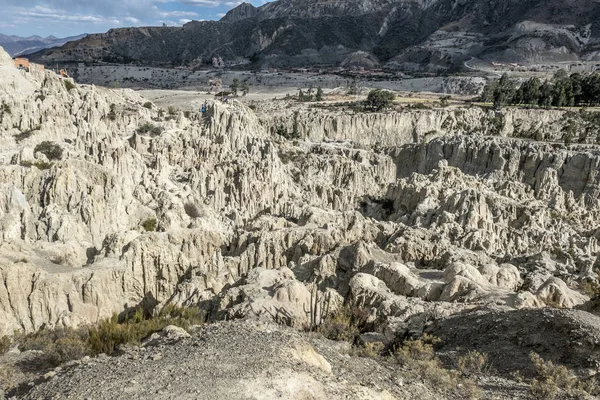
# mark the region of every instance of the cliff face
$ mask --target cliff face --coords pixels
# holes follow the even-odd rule
[[[42,51],[31,57],[43,63],[108,62],[171,66],[211,63],[212,57],[219,56],[226,60],[239,61],[243,58],[250,59],[255,67],[271,66],[280,67],[321,65],[338,66],[361,52],[365,52],[366,67],[384,65],[389,68],[443,70],[458,66],[472,57],[507,62],[546,62],[598,59],[600,34],[596,22],[600,16],[599,4],[592,0],[554,0],[550,2],[535,0],[504,0],[492,2],[441,0],[404,1],[398,0],[358,1],[280,0],[257,8],[245,3],[232,10],[220,21],[201,22],[193,21],[180,28],[154,27],[114,29],[104,34],[90,35],[83,39],[69,43],[60,48]]]

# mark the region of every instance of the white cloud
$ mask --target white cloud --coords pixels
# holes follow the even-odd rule
[[[32,34],[65,36],[77,34],[84,32],[102,32],[114,27],[149,25],[160,25],[164,22],[170,25],[181,25],[190,20],[199,20],[221,18],[224,14],[224,10],[241,4],[243,0],[0,0],[2,4],[2,20],[0,24],[0,32],[7,34],[16,34],[22,36],[28,36]],[[266,0],[251,0],[253,4],[258,5]]]
[[[123,19],[125,20],[124,21],[134,24],[140,24],[141,22],[142,21],[134,17],[127,17]]]
[[[157,16],[164,18],[179,17],[196,17],[199,15],[195,12],[181,11],[158,11],[156,12]]]
[[[105,17],[101,15],[96,15],[75,13],[71,13],[65,10],[52,8],[43,6],[36,6],[32,8],[18,7],[12,7],[12,13],[18,23],[25,23],[38,20],[50,20],[56,22],[66,22],[99,24],[116,26],[121,24],[119,19],[112,17]]]
[[[239,1],[221,0],[180,0],[179,3],[198,6],[203,7],[217,7],[222,5],[231,6],[231,7],[236,6],[244,2],[240,0]],[[167,1],[170,2],[172,1]]]

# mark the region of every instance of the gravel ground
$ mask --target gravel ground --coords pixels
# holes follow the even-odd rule
[[[361,358],[350,354],[348,343],[329,341],[318,335],[304,333],[272,324],[250,321],[216,322],[204,328],[189,337],[170,344],[164,338],[151,345],[127,348],[122,355],[115,357],[102,356],[71,363],[46,376],[46,381],[35,386],[20,398],[29,399],[424,399],[445,399],[419,379],[411,379],[394,363],[386,359]],[[486,398],[495,399],[525,398],[526,385],[491,377],[479,379],[478,384],[486,390]]]

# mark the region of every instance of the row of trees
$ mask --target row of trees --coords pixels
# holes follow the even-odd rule
[[[314,94],[314,90],[311,86],[307,89],[306,94],[301,88],[299,91],[298,96],[298,100],[302,102],[318,101],[322,101],[323,99],[323,91],[321,87],[319,86]]]
[[[249,92],[249,85],[247,81],[244,81],[244,82],[240,84],[240,80],[238,78],[234,78],[230,87],[231,90],[234,95],[237,96],[239,91],[241,90],[243,95],[246,96]]]
[[[392,107],[395,96],[393,92],[381,89],[375,89],[370,91],[366,99],[362,104],[363,110],[380,111]],[[315,95],[312,87],[305,92],[300,88],[298,95],[298,100],[302,102],[319,101],[323,101],[323,92],[321,87],[318,87]]]
[[[576,73],[569,75],[563,70],[559,70],[550,80],[543,82],[538,78],[530,78],[519,86],[505,74],[498,80],[491,81],[485,86],[481,99],[485,102],[493,102],[495,107],[500,107],[504,105],[531,105],[544,107],[585,106],[600,106],[600,73],[584,74]]]

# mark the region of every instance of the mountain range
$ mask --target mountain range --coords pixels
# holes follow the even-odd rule
[[[11,56],[23,55],[36,52],[42,49],[64,45],[66,42],[80,39],[86,36],[86,34],[62,38],[57,38],[54,36],[49,36],[44,38],[36,35],[27,37],[21,37],[13,35],[9,36],[8,35],[0,34],[0,46],[4,48]]]
[[[414,70],[441,71],[448,70],[474,57],[489,61],[531,63],[587,60],[600,61],[600,0],[372,0],[280,0],[258,7],[244,3],[228,12],[220,21],[192,21],[181,27],[146,27],[113,29],[103,34],[92,34],[54,49],[43,50],[34,56],[39,62],[83,62],[131,63],[150,66],[192,66],[212,63],[213,58],[222,58],[226,64],[250,63],[253,68],[314,66],[335,67],[362,66],[367,68],[380,67]]]

